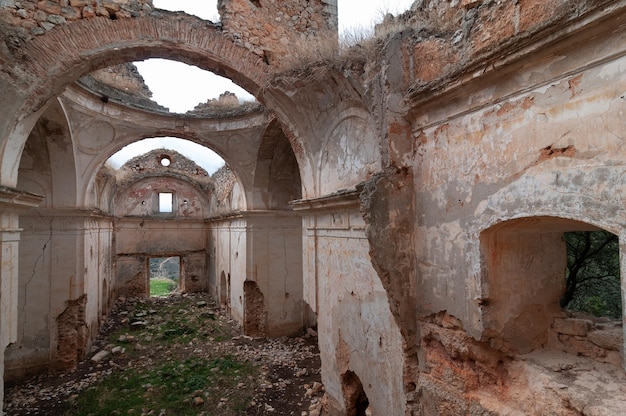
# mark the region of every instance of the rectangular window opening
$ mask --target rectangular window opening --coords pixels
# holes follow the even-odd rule
[[[173,211],[173,194],[169,192],[161,192],[157,195],[159,195],[159,212],[162,213],[172,213]]]

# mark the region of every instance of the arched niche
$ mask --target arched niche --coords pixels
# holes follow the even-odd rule
[[[298,163],[290,143],[283,131],[278,121],[274,118],[265,130],[259,144],[254,181],[254,195],[252,199],[252,209],[289,209],[288,202],[302,197],[301,181]]]

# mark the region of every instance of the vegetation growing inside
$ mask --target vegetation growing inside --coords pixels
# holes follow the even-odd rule
[[[619,254],[619,242],[617,236],[607,231],[580,231],[564,233],[567,250],[566,291],[561,299],[561,306],[571,310],[584,312],[592,315],[609,317],[617,319],[621,318],[622,303],[621,294]]]
[[[69,403],[63,415],[67,416],[90,415],[95,416],[136,414],[165,415],[243,415],[254,395],[257,377],[260,371],[251,361],[232,354],[224,354],[220,346],[221,342],[231,339],[234,334],[230,326],[215,316],[214,311],[207,302],[178,295],[177,300],[163,299],[138,300],[124,315],[120,327],[112,331],[103,341],[109,351],[118,346],[123,349],[123,353],[113,358],[116,363],[109,374],[83,391]]]

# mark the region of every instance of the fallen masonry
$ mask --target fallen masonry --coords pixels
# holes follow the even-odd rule
[[[12,385],[6,390],[5,415],[81,415],[87,412],[81,405],[83,395],[101,385],[105,379],[138,370],[145,374],[169,361],[177,362],[195,358],[209,358],[214,362],[223,357],[235,357],[238,361],[251,363],[254,368],[253,376],[238,379],[230,385],[224,380],[216,387],[197,388],[182,395],[182,401],[169,403],[167,408],[155,406],[155,402],[147,397],[137,408],[125,408],[123,400],[117,400],[111,414],[165,415],[170,414],[213,414],[215,407],[224,415],[253,415],[260,414],[289,415],[319,415],[323,390],[320,377],[320,361],[315,338],[303,333],[301,337],[284,337],[276,339],[256,338],[241,335],[241,328],[220,309],[208,294],[197,293],[186,295],[175,294],[165,298],[137,299],[121,299],[116,302],[93,345],[87,359],[79,363],[76,370],[31,379]],[[149,389],[158,390],[158,385],[148,386],[144,384],[137,386],[143,397]],[[234,408],[231,402],[243,397],[247,400],[242,408]],[[147,324],[141,328],[133,328],[131,321],[142,318]],[[132,396],[136,391],[113,391],[114,398],[116,394]],[[221,369],[213,366],[209,371],[212,377],[216,377]],[[178,380],[179,385],[184,385],[188,380]]]

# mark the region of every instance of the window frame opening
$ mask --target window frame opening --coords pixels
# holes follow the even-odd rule
[[[483,338],[500,351],[524,354],[537,350],[548,349],[562,351],[569,354],[585,356],[594,360],[623,367],[624,363],[623,354],[624,331],[622,323],[624,314],[623,301],[620,319],[610,320],[563,309],[561,303],[566,290],[567,249],[564,233],[575,232],[602,231],[597,226],[579,221],[556,217],[525,217],[499,223],[481,232],[480,237],[482,278],[482,295],[478,302],[483,320]],[[620,278],[620,294],[624,293],[624,281]],[[619,268],[625,267],[618,258]],[[619,248],[619,237],[616,242]]]
[[[180,291],[182,279],[182,259],[181,255],[164,256],[161,255],[148,257],[147,260],[148,293],[150,297],[159,297],[168,296],[173,293]],[[167,270],[164,266],[168,262],[174,265],[175,269],[173,271],[171,265]],[[167,283],[167,280],[172,281]]]
[[[175,213],[174,209],[175,205],[174,203],[175,197],[174,192],[170,191],[157,191],[157,213],[162,214],[170,215]]]
[[[621,296],[621,281],[619,243],[619,236],[605,230],[583,231],[564,232],[563,237],[566,244],[568,261],[565,275],[566,289],[560,303],[564,310],[583,313],[599,318],[606,318],[614,320],[621,319],[623,307]]]

